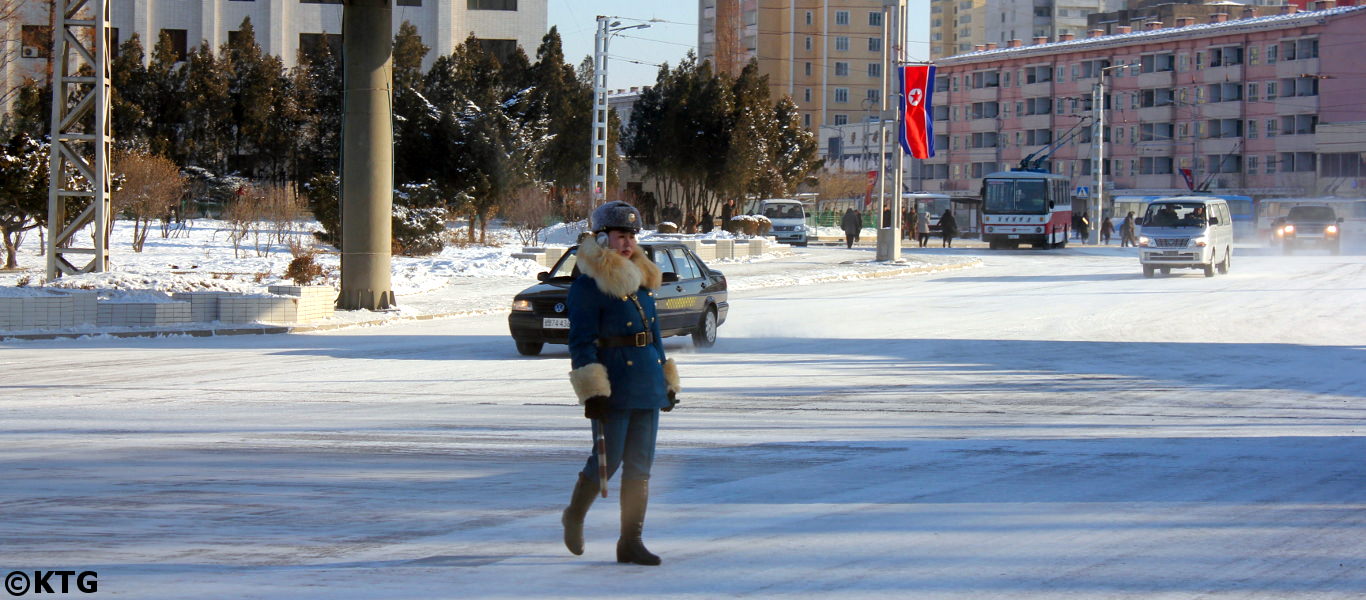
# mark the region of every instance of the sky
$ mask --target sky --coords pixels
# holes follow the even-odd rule
[[[608,84],[611,89],[627,88],[654,84],[659,64],[666,63],[672,66],[678,64],[689,50],[695,50],[697,41],[698,2],[694,0],[653,1],[649,2],[618,0],[548,0],[548,20],[550,25],[557,26],[563,40],[566,60],[576,65],[594,52],[595,17],[600,14],[617,17],[624,26],[659,18],[648,28],[622,32],[613,38],[609,46],[610,55]],[[910,35],[912,60],[928,59],[929,0],[912,0],[910,5],[913,16]]]

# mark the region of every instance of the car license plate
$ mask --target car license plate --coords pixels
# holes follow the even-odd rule
[[[1168,250],[1161,253],[1164,256],[1176,256],[1180,254],[1180,252],[1179,251],[1171,250]]]
[[[543,318],[543,328],[548,329],[569,329],[569,318]]]
[[[1017,234],[1010,234],[1012,235],[1008,235],[1008,239],[1019,239],[1020,236]]]

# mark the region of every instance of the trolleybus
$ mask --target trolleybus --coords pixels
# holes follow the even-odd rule
[[[1021,170],[992,173],[985,176],[982,187],[982,237],[992,249],[1017,247],[1022,244],[1029,244],[1036,248],[1063,248],[1067,243],[1072,217],[1070,197],[1070,180],[1066,176],[1044,172]]]

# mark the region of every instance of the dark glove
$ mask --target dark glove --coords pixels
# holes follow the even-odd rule
[[[661,411],[666,412],[670,412],[679,402],[675,392],[670,391],[667,395],[669,406],[661,408]]]
[[[596,420],[605,420],[608,414],[609,408],[609,398],[605,396],[594,396],[587,399],[584,404],[584,416],[589,419]]]

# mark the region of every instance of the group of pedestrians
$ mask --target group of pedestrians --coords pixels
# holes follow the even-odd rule
[[[931,235],[929,215],[913,208],[903,214],[903,235],[914,242],[918,242],[920,248],[926,247]],[[851,207],[846,210],[841,219],[841,229],[845,232],[846,248],[850,248],[859,241],[860,233],[863,227],[863,214]],[[939,221],[942,247],[951,248],[953,238],[958,236],[959,230],[955,217],[950,210],[945,210]],[[891,214],[890,210],[884,210],[883,223],[889,223]]]

